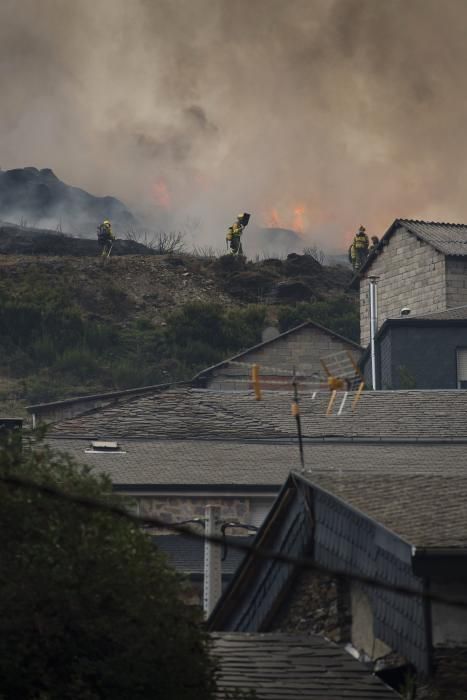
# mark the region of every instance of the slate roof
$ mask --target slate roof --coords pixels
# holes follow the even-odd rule
[[[337,473],[316,473],[301,475],[307,482],[325,490],[361,512],[397,535],[407,543],[420,549],[467,548],[467,459],[463,458],[464,470],[441,470],[436,473],[410,473],[410,471],[395,473],[390,469],[383,473],[373,470],[371,474],[351,474],[344,471]]]
[[[236,688],[244,690],[254,689],[259,700],[297,700],[302,697],[311,700],[380,700],[399,697],[396,693],[386,686],[360,663],[335,644],[315,635],[221,633],[212,634],[213,644],[212,653],[219,662],[220,667],[218,679],[219,689],[217,697],[221,700]]]
[[[153,544],[166,554],[171,565],[179,571],[192,574],[204,574],[204,540],[188,538],[182,535],[158,535],[152,538]],[[245,552],[227,546],[226,551],[226,555],[222,562],[222,572],[223,576],[230,576],[235,572],[245,555]],[[242,543],[251,543],[254,537],[240,537]],[[230,538],[226,538],[228,542]]]
[[[49,438],[49,443],[56,449],[68,452],[79,462],[91,466],[97,473],[106,473],[119,490],[135,491],[139,486],[147,490],[195,490],[200,487],[214,490],[225,489],[248,490],[252,487],[265,487],[272,492],[278,491],[291,470],[300,469],[297,441],[278,444],[269,442],[204,440],[121,440],[122,453],[85,453],[90,443],[86,440]],[[403,476],[407,474],[467,474],[467,441],[439,443],[431,442],[330,441],[307,442],[304,449],[307,474],[329,472],[334,480],[343,474],[364,475],[368,480],[379,474]],[[371,496],[371,489],[365,488],[365,493]]]
[[[118,402],[57,423],[49,434],[97,439],[122,438],[170,438],[175,440],[208,438],[229,439],[262,439],[279,440],[296,436],[296,424],[290,413],[291,392],[264,392],[262,401],[255,401],[252,392],[226,392],[185,388],[175,388]],[[344,394],[339,393],[332,416],[325,416],[330,394],[326,391],[301,394],[302,433],[307,437],[334,436],[372,438],[452,438],[467,437],[467,392],[456,390],[399,390],[401,391],[364,391],[355,409],[351,409],[353,394],[349,395],[341,415],[336,415]]]
[[[444,321],[455,320],[467,320],[467,305],[463,305],[463,306],[452,308],[442,311],[434,312],[426,314],[414,316],[409,316],[406,320],[410,320],[411,318],[431,320],[440,320]]]

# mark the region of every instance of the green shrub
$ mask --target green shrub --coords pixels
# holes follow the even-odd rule
[[[186,306],[170,315],[167,320],[166,335],[168,342],[171,346],[174,354],[187,364],[193,365],[203,362],[202,357],[209,357],[212,362],[216,362],[223,357],[260,342],[266,314],[264,307],[254,306],[243,308],[226,308],[216,304],[193,303]]]
[[[357,300],[351,297],[341,296],[329,301],[307,302],[302,302],[292,306],[280,306],[277,311],[280,331],[284,332],[308,320],[312,320],[337,333],[356,342],[359,342],[359,310]]]
[[[60,371],[67,373],[76,378],[84,382],[97,375],[101,369],[102,365],[97,355],[91,352],[88,348],[81,346],[82,347],[70,348],[65,350],[55,364],[55,368]]]

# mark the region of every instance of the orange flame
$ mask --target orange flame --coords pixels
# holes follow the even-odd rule
[[[299,206],[294,209],[294,214],[292,227],[298,234],[303,234],[304,230],[303,216],[305,212],[305,206]]]
[[[171,204],[171,200],[169,191],[166,183],[161,177],[153,184],[152,191],[153,197],[157,205],[165,209],[169,209]]]
[[[279,216],[277,210],[278,209],[273,208],[270,213],[268,221],[267,226],[271,228],[277,228],[281,227]]]
[[[298,205],[292,211],[292,216],[288,216],[284,219],[278,214],[278,209],[274,208],[265,217],[267,222],[266,225],[269,228],[290,228],[301,235],[304,233],[304,217],[306,209],[304,205]]]

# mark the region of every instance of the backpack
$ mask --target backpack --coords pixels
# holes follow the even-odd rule
[[[98,241],[101,242],[107,241],[109,237],[109,233],[107,227],[102,224],[97,228],[97,233]]]

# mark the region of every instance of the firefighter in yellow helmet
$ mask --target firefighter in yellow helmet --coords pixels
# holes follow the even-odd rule
[[[226,237],[227,244],[230,254],[242,256],[243,252],[241,238],[242,234],[250,219],[250,214],[245,212],[238,215],[235,223],[229,227]]]
[[[111,222],[108,220],[104,220],[99,226],[97,230],[98,243],[101,248],[101,255],[104,257],[109,257],[110,253],[115,237],[112,231]]]
[[[362,267],[368,255],[369,247],[369,240],[364,227],[360,226],[358,231],[355,235],[350,251],[353,267],[356,272]]]

